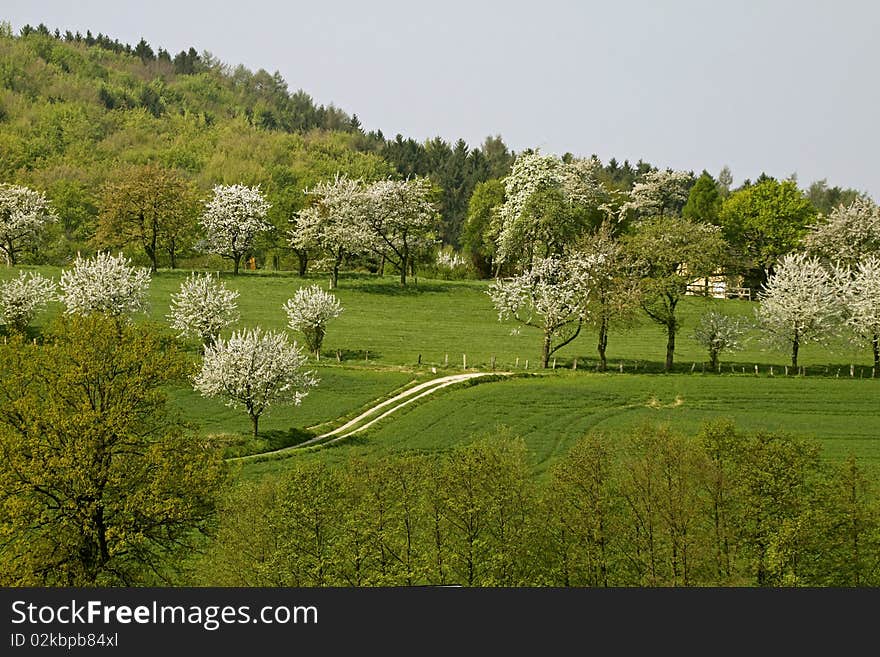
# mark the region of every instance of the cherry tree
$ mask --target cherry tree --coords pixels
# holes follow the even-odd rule
[[[213,344],[221,331],[239,320],[237,301],[240,292],[228,288],[211,273],[200,275],[193,273],[181,284],[180,291],[171,295],[170,312],[167,316],[172,327],[177,330],[180,337],[190,337],[200,339],[205,347]]]
[[[854,265],[867,256],[872,255],[880,256],[880,208],[869,198],[859,197],[848,205],[841,205],[834,209],[827,218],[810,227],[810,232],[804,237],[804,244],[810,253],[824,258],[829,261]]]
[[[561,254],[584,228],[590,212],[598,212],[608,193],[596,177],[600,164],[595,159],[566,161],[555,156],[542,154],[536,151],[519,155],[505,180],[505,199],[499,210],[499,227],[497,241],[497,262],[521,262],[527,268],[534,259]]]
[[[38,312],[44,309],[47,304],[56,298],[57,287],[54,281],[37,273],[20,272],[19,277],[0,283],[0,319],[10,330],[23,334]]]
[[[414,256],[421,250],[433,243],[433,231],[437,228],[438,220],[437,210],[431,199],[433,192],[433,184],[427,178],[414,178],[406,180],[380,180],[366,188],[367,207],[359,233],[365,237],[366,248],[391,261],[400,272],[400,284],[406,286],[408,270],[412,267]]]
[[[743,338],[746,328],[739,319],[713,310],[702,315],[697,326],[693,330],[692,336],[695,341],[707,350],[709,358],[709,368],[714,371],[719,368],[719,355],[725,351],[736,351],[743,348]]]
[[[343,309],[336,296],[315,285],[300,289],[283,306],[289,318],[288,326],[292,329],[300,332],[304,335],[309,351],[318,357],[326,330],[327,322],[337,317],[342,313]]]
[[[763,329],[770,343],[791,348],[791,366],[797,369],[799,348],[808,343],[822,341],[836,334],[843,317],[843,305],[840,301],[838,277],[827,270],[817,258],[800,253],[785,255],[758,295],[760,303],[756,313],[759,327]]]
[[[227,339],[220,338],[213,344],[206,348],[201,369],[193,379],[194,388],[205,397],[222,397],[228,407],[245,408],[252,422],[253,436],[257,437],[260,416],[273,405],[286,404],[300,405],[310,389],[318,384],[314,371],[306,370],[307,356],[295,342],[289,342],[287,336],[280,332],[267,331],[257,328],[236,331]]]
[[[487,291],[498,312],[499,320],[513,319],[521,324],[539,329],[543,334],[541,363],[543,368],[548,367],[550,356],[557,351],[574,340],[579,334],[587,316],[591,286],[594,281],[595,259],[581,254],[576,254],[563,257],[554,256],[537,259],[530,270],[509,279],[500,279],[493,282]]]
[[[873,355],[874,367],[880,369],[880,256],[869,256],[859,263],[851,273],[848,269],[839,276],[842,288],[842,294],[846,310],[846,323],[859,337],[870,341]]]
[[[205,205],[206,209],[199,221],[207,234],[202,248],[207,252],[216,254],[233,261],[234,274],[238,274],[241,260],[252,250],[255,237],[261,233],[272,230],[273,226],[266,219],[270,204],[265,198],[258,186],[252,187],[238,185],[218,185],[213,188],[213,196]]]
[[[332,261],[331,290],[338,286],[339,269],[346,256],[364,251],[370,239],[370,234],[364,230],[366,225],[365,214],[368,208],[368,197],[363,182],[339,175],[332,181],[319,184],[305,192],[314,198],[314,203],[295,216],[289,242],[293,248],[306,249],[313,248],[321,251]]]
[[[33,244],[41,229],[47,224],[54,221],[58,218],[44,194],[25,186],[6,184],[0,184],[0,248],[10,266],[16,264],[18,254]]]
[[[663,170],[646,172],[642,179],[634,184],[630,194],[630,199],[621,208],[621,213],[634,212],[637,217],[642,218],[652,216],[675,216],[680,215],[682,209],[687,202],[691,185],[694,181],[692,174],[682,171]]]
[[[598,371],[607,370],[607,351],[609,330],[614,325],[625,325],[632,321],[641,299],[641,292],[638,273],[635,262],[619,240],[614,237],[611,224],[606,219],[596,232],[585,236],[578,242],[577,250],[591,258],[593,276],[590,288],[589,310],[586,321],[597,330],[598,337],[597,349],[599,358]]]
[[[61,292],[58,299],[65,305],[65,312],[69,314],[85,315],[100,313],[116,317],[121,317],[137,312],[147,312],[147,292],[151,281],[149,269],[131,266],[130,261],[121,254],[115,257],[107,253],[99,253],[92,258],[83,258],[78,255],[74,262],[73,267],[62,272],[60,282]]]

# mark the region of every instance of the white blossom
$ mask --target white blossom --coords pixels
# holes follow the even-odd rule
[[[366,187],[367,207],[361,232],[365,239],[366,248],[384,256],[396,266],[401,275],[401,284],[406,285],[407,271],[412,264],[414,255],[432,244],[432,232],[437,223],[437,211],[431,199],[433,184],[427,178],[414,178],[406,180],[380,180]]]
[[[702,315],[692,334],[693,339],[708,351],[710,364],[710,368],[715,369],[718,365],[718,356],[725,351],[737,351],[743,348],[743,337],[747,329],[740,319],[715,311],[710,311]]]
[[[0,319],[13,331],[23,333],[37,314],[51,301],[56,299],[57,289],[54,281],[37,273],[20,272],[19,277],[0,283]]]
[[[600,165],[596,159],[577,160],[567,163],[560,158],[535,152],[521,154],[514,163],[509,174],[505,179],[505,200],[499,211],[500,223],[497,240],[497,257],[499,262],[520,258],[522,249],[532,249],[535,242],[552,243],[559,228],[551,222],[543,222],[526,212],[527,206],[537,193],[549,190],[558,191],[567,206],[579,205],[599,209],[609,195],[596,176]]]
[[[867,256],[872,255],[880,256],[880,209],[871,199],[859,197],[848,205],[841,205],[834,209],[827,218],[821,218],[819,223],[810,227],[810,231],[804,239],[804,246],[812,253],[833,262],[841,262],[854,265]]]
[[[874,357],[875,367],[880,367],[880,256],[869,256],[857,265],[853,271],[844,270],[839,277],[842,289],[842,294],[846,310],[846,323],[858,337],[870,341]]]
[[[228,407],[245,409],[253,422],[253,435],[257,435],[259,418],[271,405],[282,404],[300,405],[310,389],[319,383],[314,372],[305,369],[308,358],[296,342],[289,342],[287,336],[280,332],[264,331],[257,327],[241,331],[236,331],[227,339],[220,338],[206,348],[201,369],[194,378],[194,388],[206,397],[222,397]]]
[[[492,283],[487,291],[498,312],[499,320],[512,319],[522,324],[540,329],[543,333],[542,366],[546,367],[550,355],[576,338],[588,314],[591,291],[595,279],[593,273],[597,263],[593,258],[578,253],[563,258],[553,256],[536,260],[531,269],[513,278],[496,280]]]
[[[107,253],[99,253],[95,257],[86,259],[78,255],[71,269],[64,270],[61,275],[60,286],[62,291],[59,298],[66,307],[65,312],[69,314],[87,315],[93,313],[102,313],[112,316],[122,316],[137,312],[147,312],[147,292],[151,281],[149,269],[130,266],[130,261],[121,254],[115,257]]]
[[[46,223],[57,221],[57,217],[44,194],[25,186],[5,184],[0,184],[0,247],[9,265],[16,264],[16,255],[32,243]]]
[[[812,342],[823,341],[837,334],[843,317],[843,306],[840,301],[837,277],[827,270],[817,258],[801,254],[787,254],[783,259],[758,295],[760,303],[756,312],[759,327],[764,330],[769,343],[791,348],[792,366],[797,368],[797,359],[800,346]]]
[[[254,238],[260,233],[272,230],[273,226],[265,219],[271,206],[264,197],[258,186],[250,187],[243,185],[218,185],[213,188],[213,197],[206,204],[206,210],[199,220],[207,235],[202,247],[206,251],[233,260],[235,272],[237,275],[241,259],[252,250]]]
[[[177,330],[180,337],[198,338],[206,345],[213,343],[221,331],[239,320],[237,305],[238,291],[228,289],[225,284],[209,273],[202,275],[192,273],[181,285],[179,292],[171,295],[170,312],[167,316],[172,327]]]
[[[331,288],[336,288],[338,281],[338,270],[346,255],[363,252],[372,239],[365,216],[369,209],[369,200],[366,188],[362,181],[338,175],[332,182],[320,183],[305,193],[315,198],[312,205],[298,213],[293,220],[293,228],[290,234],[290,243],[293,248],[317,249],[325,253],[331,262],[330,267],[332,271]]]
[[[283,306],[288,316],[290,328],[303,334],[310,352],[315,353],[319,352],[325,335],[327,322],[337,317],[342,313],[343,309],[337,298],[332,294],[323,290],[317,285],[299,289]]]
[[[629,196],[629,201],[622,205],[620,211],[622,216],[632,211],[640,218],[661,215],[678,215],[688,199],[692,177],[690,173],[682,171],[662,170],[664,171],[648,171],[639,181],[634,184]]]

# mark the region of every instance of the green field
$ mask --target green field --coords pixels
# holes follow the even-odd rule
[[[399,413],[343,445],[317,452],[309,458],[342,459],[350,452],[381,453],[391,450],[440,450],[503,426],[528,441],[541,470],[575,440],[593,427],[615,433],[644,421],[664,421],[690,432],[708,418],[730,416],[744,429],[773,429],[821,440],[828,458],[838,458],[852,452],[873,463],[880,463],[880,416],[877,404],[880,379],[871,380],[870,351],[842,344],[835,347],[806,346],[801,353],[807,377],[783,376],[786,354],[765,350],[754,335],[743,352],[723,355],[723,375],[701,374],[705,355],[688,334],[701,313],[712,307],[745,317],[752,315],[755,304],[747,301],[718,301],[687,297],[680,306],[684,325],[677,344],[677,375],[661,375],[666,335],[647,321],[611,333],[608,352],[611,374],[595,374],[595,333],[587,331],[557,355],[557,370],[540,377],[518,378],[445,391]],[[351,415],[411,382],[461,370],[463,353],[469,368],[488,368],[494,356],[497,369],[526,374],[526,360],[534,374],[539,356],[539,334],[530,328],[511,336],[512,324],[500,323],[485,291],[489,282],[421,280],[402,290],[394,278],[352,274],[342,277],[338,295],[346,311],[329,326],[320,363],[315,363],[321,383],[298,408],[274,407],[262,420],[260,441],[249,441],[247,416],[183,387],[171,391],[174,405],[206,434],[223,434],[237,444],[231,454],[259,452],[292,444],[316,433],[314,426]],[[303,284],[326,284],[326,276],[312,275],[304,279],[287,272],[247,272],[236,278],[223,274],[228,285],[240,291],[241,326],[283,328],[287,320],[280,306]],[[163,323],[170,295],[189,272],[160,272],[151,285],[151,319]],[[246,465],[245,472],[252,475],[285,467],[283,459]],[[43,326],[59,308],[56,304],[36,322]],[[40,267],[41,273],[58,277],[60,269]],[[0,269],[0,279],[15,275],[15,269]],[[188,345],[194,360],[199,347]],[[570,370],[576,358],[579,370]]]

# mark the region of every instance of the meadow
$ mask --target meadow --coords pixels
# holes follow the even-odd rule
[[[851,452],[873,464],[880,463],[880,414],[876,413],[879,378],[872,380],[870,350],[843,342],[833,345],[807,345],[800,353],[806,376],[784,375],[787,354],[766,349],[754,330],[742,351],[722,355],[722,374],[704,372],[705,353],[689,334],[701,314],[712,308],[748,319],[753,316],[755,302],[687,297],[680,306],[683,326],[677,341],[675,374],[662,374],[665,339],[662,329],[643,319],[612,331],[608,345],[609,373],[596,373],[595,332],[586,328],[579,338],[556,354],[556,370],[538,372],[540,337],[536,330],[499,322],[486,291],[488,281],[418,280],[402,289],[395,278],[361,274],[345,274],[336,293],[346,310],[329,325],[320,360],[313,363],[321,382],[299,407],[274,407],[262,418],[260,440],[249,439],[249,421],[245,413],[225,407],[220,400],[204,399],[184,384],[169,391],[173,405],[204,434],[222,435],[229,444],[229,456],[266,451],[301,442],[411,383],[462,370],[464,357],[469,369],[494,369],[522,375],[507,380],[447,390],[418,403],[340,445],[300,457],[340,460],[351,454],[381,454],[398,450],[439,451],[469,440],[474,436],[505,430],[526,440],[540,472],[565,452],[570,443],[591,429],[620,434],[642,422],[665,422],[691,433],[705,420],[719,416],[732,417],[742,429],[782,431],[820,440],[826,458],[841,459]],[[327,285],[327,276],[318,273],[301,278],[290,272],[259,271],[220,275],[229,287],[239,290],[240,326],[286,327],[283,303],[302,285]],[[162,271],[152,279],[149,320],[164,324],[170,298],[189,271]],[[247,464],[243,472],[250,477],[284,468],[285,459]],[[36,331],[61,310],[56,302],[36,321]],[[25,267],[59,278],[60,268]],[[0,279],[16,275],[17,269],[0,269]],[[194,361],[198,359],[198,344],[186,345]]]

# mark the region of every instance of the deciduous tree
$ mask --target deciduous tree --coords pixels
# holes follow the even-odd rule
[[[223,469],[220,450],[190,434],[184,424],[169,410],[163,388],[183,377],[188,365],[183,354],[147,326],[117,322],[100,314],[86,317],[61,317],[45,344],[35,345],[15,340],[0,349],[0,371],[16,375],[0,377],[0,531],[4,543],[0,555],[0,583],[9,586],[123,586],[166,584],[182,558],[193,549],[196,536],[209,528]]]
[[[218,185],[213,188],[213,196],[205,205],[205,210],[200,220],[206,234],[204,248],[207,252],[214,253],[233,261],[234,275],[238,274],[241,260],[252,251],[255,237],[273,228],[266,218],[270,205],[265,199],[259,188],[238,185]]]
[[[7,265],[16,264],[19,254],[34,243],[40,232],[46,224],[57,221],[57,217],[48,200],[42,193],[24,186],[0,183],[0,248],[6,259]]]
[[[785,256],[758,295],[760,303],[756,313],[759,327],[764,330],[770,344],[790,347],[792,368],[797,368],[799,350],[802,345],[826,339],[837,332],[843,317],[843,305],[840,299],[839,283],[817,258],[801,254],[790,254]]]
[[[194,378],[194,388],[206,397],[221,397],[231,408],[244,408],[251,419],[253,427],[253,436],[257,438],[259,418],[270,406],[284,403],[298,406],[311,388],[319,383],[313,371],[306,370],[307,357],[295,342],[291,344],[283,333],[257,328],[234,332],[228,339],[221,338],[206,348],[201,369]]]

